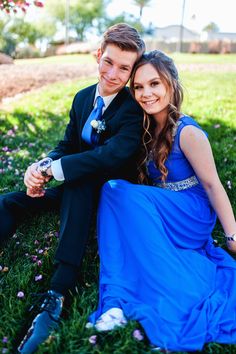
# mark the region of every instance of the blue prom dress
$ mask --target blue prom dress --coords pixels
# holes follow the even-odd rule
[[[98,233],[100,262],[99,306],[89,319],[94,324],[100,315],[112,307],[121,307],[126,317],[140,323],[151,343],[164,349],[179,351],[188,351],[201,350],[206,342],[236,343],[236,262],[226,251],[214,245],[211,235],[216,221],[216,215],[210,204],[204,189],[196,177],[194,171],[181,150],[179,140],[182,129],[189,124],[200,128],[192,118],[185,116],[180,119],[174,140],[172,150],[166,163],[169,171],[168,178],[165,185],[160,185],[159,172],[151,158],[147,164],[147,170],[154,186],[136,185],[123,180],[111,180],[104,185],[101,195],[98,218]]]

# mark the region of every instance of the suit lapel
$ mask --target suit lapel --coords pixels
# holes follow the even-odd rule
[[[82,128],[85,123],[93,108],[94,99],[96,90],[96,85],[94,85],[91,87],[91,91],[90,94],[87,95],[84,100],[84,103],[83,108],[84,106],[82,117]]]
[[[128,93],[126,88],[123,88],[117,95],[105,111],[103,115],[103,119],[108,122],[113,116],[116,112],[119,107],[123,104],[124,100]],[[91,87],[90,95],[89,93],[84,99],[83,112],[82,112],[80,128],[80,134],[82,131],[83,127],[91,112],[93,108],[94,99],[97,85],[96,84]]]

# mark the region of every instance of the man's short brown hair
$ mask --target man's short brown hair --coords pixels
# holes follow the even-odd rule
[[[118,23],[108,28],[106,32],[104,33],[103,38],[101,45],[101,49],[103,53],[104,52],[108,44],[112,44],[117,46],[118,47],[122,50],[126,51],[137,52],[139,58],[144,53],[145,49],[145,44],[137,30],[129,25],[124,23]]]

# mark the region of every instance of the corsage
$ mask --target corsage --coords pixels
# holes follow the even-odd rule
[[[106,125],[105,120],[92,120],[90,123],[93,129],[95,129],[98,134],[102,133],[101,132],[106,130]]]

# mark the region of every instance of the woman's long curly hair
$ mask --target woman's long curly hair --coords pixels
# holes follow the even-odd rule
[[[146,170],[146,163],[150,156],[150,154],[161,174],[161,181],[165,183],[168,173],[168,171],[165,165],[168,156],[171,150],[173,141],[173,136],[177,127],[177,122],[181,114],[180,109],[183,99],[183,90],[178,77],[178,72],[172,59],[162,52],[157,50],[154,50],[142,56],[135,66],[130,79],[130,91],[135,98],[134,80],[137,69],[147,64],[151,64],[155,68],[167,90],[170,94],[170,101],[168,107],[168,112],[165,125],[161,131],[157,133],[157,124],[153,117],[144,112],[144,123],[143,121],[144,133],[142,139],[143,143],[142,156],[138,167],[139,171],[139,183],[148,183],[148,180]]]

